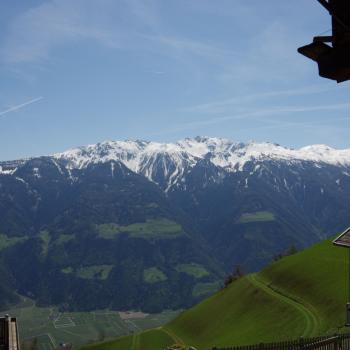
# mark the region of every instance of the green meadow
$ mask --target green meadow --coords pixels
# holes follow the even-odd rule
[[[125,226],[119,225],[115,223],[108,223],[97,225],[96,228],[99,237],[106,239],[114,239],[118,234],[123,233],[127,233],[132,236],[142,237],[147,238],[155,238],[159,237],[166,238],[170,238],[183,234],[182,226],[171,220],[164,218],[158,218],[156,219],[149,219],[144,222],[131,224]]]
[[[245,213],[241,215],[239,219],[239,223],[261,222],[273,221],[275,220],[275,216],[272,212],[266,211],[260,211],[256,212],[250,213]]]
[[[193,346],[200,350],[209,349],[214,346],[225,347],[264,342],[269,342],[331,334],[348,331],[344,328],[345,318],[345,308],[348,292],[348,253],[345,248],[334,247],[330,240],[323,241],[304,251],[284,258],[274,263],[259,273],[244,276],[192,308],[183,312],[177,317],[166,325],[151,331],[137,333],[122,339],[90,345],[87,349],[94,350],[140,350],[149,349],[142,344],[152,344],[152,350],[163,350],[165,346],[175,344]]]

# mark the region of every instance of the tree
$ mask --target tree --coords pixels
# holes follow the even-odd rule
[[[234,268],[232,273],[226,276],[224,282],[224,288],[225,288],[233,282],[239,279],[245,275],[244,271],[241,265],[240,264],[236,264]]]
[[[273,257],[273,261],[277,261],[283,258],[284,257],[292,255],[297,253],[298,251],[298,250],[294,244],[293,244],[283,252],[278,254]]]
[[[292,255],[297,253],[298,251],[295,245],[293,244],[287,249],[286,254],[287,256]]]

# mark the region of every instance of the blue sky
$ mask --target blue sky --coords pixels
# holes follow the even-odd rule
[[[198,135],[225,137],[239,141],[269,141],[292,147],[320,143],[339,148],[350,147],[349,131],[350,125],[350,83],[338,84],[318,77],[316,64],[297,54],[297,48],[311,41],[313,35],[328,31],[331,26],[327,12],[314,0],[281,1],[277,0],[66,0],[47,1],[27,0],[12,0],[0,2],[0,160],[12,159],[21,157],[48,154],[76,146],[114,139],[142,139],[169,142]]]

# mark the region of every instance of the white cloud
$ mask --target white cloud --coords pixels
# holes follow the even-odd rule
[[[229,50],[205,43],[191,39],[181,38],[173,36],[144,36],[149,40],[154,42],[159,45],[175,50],[181,53],[189,53],[198,56],[208,58],[216,59],[220,59],[225,57],[230,59],[238,54],[230,50]]]
[[[91,39],[112,47],[120,47],[118,35],[110,31],[108,27],[102,26],[103,18],[93,19],[94,15],[93,13],[98,10],[96,1],[84,1],[53,0],[31,9],[17,16],[10,25],[5,43],[1,49],[1,53],[4,61],[8,63],[37,62],[46,60],[55,48],[70,42],[83,39]],[[100,5],[109,3],[109,1],[100,0]]]
[[[122,0],[118,1],[106,0],[50,0],[17,16],[10,24],[5,42],[1,49],[1,55],[3,60],[8,63],[39,62],[47,60],[56,48],[80,40],[89,39],[111,48],[124,49],[142,50],[168,56],[180,58],[183,63],[194,56],[196,60],[200,59],[209,60],[223,69],[243,59],[245,55],[213,43],[176,34],[179,28],[172,28],[161,15],[158,10],[159,1],[151,0]],[[229,70],[225,73],[229,74]]]
[[[234,121],[242,120],[243,121],[257,121],[272,124],[274,129],[278,125],[292,126],[295,125],[301,125],[303,124],[294,123],[281,119],[278,121],[269,119],[273,116],[281,116],[291,114],[295,115],[299,113],[312,112],[334,111],[347,110],[350,108],[350,103],[338,103],[336,104],[305,106],[290,106],[274,107],[262,109],[256,109],[242,113],[236,113],[229,115],[219,117],[188,122],[176,125],[172,128],[171,128],[161,133],[172,133],[182,131],[191,130],[207,126]],[[304,125],[313,125],[313,122],[308,122]],[[339,121],[347,120],[347,118],[341,118]],[[272,128],[271,124],[270,126],[265,126],[268,128]],[[249,129],[254,129],[250,127]]]
[[[206,80],[230,85],[239,82],[242,86],[270,80],[299,79],[307,70],[306,65],[300,64],[304,59],[296,53],[297,41],[302,35],[298,29],[290,25],[290,21],[282,22],[279,18],[272,22],[265,14],[259,19],[260,5],[248,6],[244,0],[237,1],[233,7],[231,1],[224,1],[220,11],[215,10],[216,6],[211,1],[195,2],[188,5],[186,0],[177,3],[184,16],[192,16],[195,25],[196,20],[202,20],[203,10],[213,14],[215,27],[221,19],[229,24],[232,16],[232,26],[242,32],[233,33],[233,37],[222,28],[222,34],[209,29],[193,30],[181,28],[181,20],[169,21],[169,14],[161,0],[50,0],[17,16],[9,25],[4,43],[0,49],[0,60],[7,63],[20,63],[45,62],[55,54],[65,45],[84,40],[114,49],[126,50],[154,55],[174,61],[185,70],[192,73],[192,77],[204,76]],[[227,13],[230,17],[223,17]]]
[[[183,108],[180,110],[187,112],[196,112],[214,114],[223,113],[227,112],[231,107],[236,106],[244,105],[246,103],[250,103],[253,101],[269,99],[277,97],[283,97],[300,96],[318,94],[331,91],[335,89],[339,89],[340,87],[328,84],[326,85],[319,85],[300,87],[294,89],[280,90],[262,92],[234,97],[222,100],[205,103]]]

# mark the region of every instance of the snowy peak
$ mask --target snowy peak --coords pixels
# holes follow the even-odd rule
[[[253,159],[265,159],[263,158],[290,161],[292,162],[297,161],[307,161],[319,163],[323,163],[332,165],[345,166],[350,165],[350,149],[338,150],[325,145],[314,145],[308,146],[298,149],[289,149],[276,144],[266,143],[249,143],[245,148],[246,153],[245,156],[249,156]]]
[[[174,143],[163,143],[143,141],[109,141],[77,148],[53,156],[58,159],[64,161],[69,169],[83,168],[92,163],[106,162],[111,160],[120,161],[134,172],[143,174],[154,182],[154,176],[159,177],[159,171],[163,172],[165,178],[173,179],[179,176],[186,168],[195,166],[200,159],[208,159],[215,165],[224,168],[229,171],[237,171],[242,170],[246,162],[270,160],[293,162],[308,161],[343,166],[350,165],[350,149],[339,150],[323,145],[312,145],[295,150],[271,143],[263,143],[251,142],[246,144],[220,138],[197,137],[195,138],[187,138]]]
[[[238,146],[239,144],[227,139],[214,138],[204,137],[197,137],[192,139],[191,138],[187,138],[176,143],[178,145],[182,148],[187,152],[192,154],[198,157],[203,157],[209,153],[225,153],[230,151],[234,147]]]
[[[185,175],[202,160],[206,160],[228,172],[243,171],[246,162],[281,161],[290,165],[306,161],[315,163],[318,167],[327,164],[338,166],[350,166],[350,150],[337,150],[325,145],[312,145],[295,150],[271,143],[264,143],[250,142],[245,144],[222,138],[200,137],[194,138],[187,138],[174,143],[162,143],[136,140],[116,141],[109,141],[72,149],[62,153],[56,154],[53,157],[63,162],[69,171],[84,168],[91,164],[119,161],[131,170],[146,177],[160,186],[163,190],[167,191],[174,186],[183,184]]]
[[[245,171],[247,163],[275,162],[282,162],[288,166],[298,166],[305,162],[309,162],[319,168],[328,165],[340,167],[350,167],[350,149],[338,150],[325,145],[312,145],[297,149],[292,149],[276,144],[266,142],[260,143],[256,142],[242,143],[222,138],[196,137],[194,138],[187,138],[174,143],[162,143],[139,140],[113,141],[108,141],[76,148],[44,158],[49,158],[63,175],[68,173],[73,182],[75,169],[84,169],[93,164],[112,162],[120,162],[130,170],[147,178],[157,184],[165,191],[176,186],[186,189],[186,177],[197,166],[201,167],[205,164],[220,167],[216,180],[211,175],[211,181],[219,182],[229,173]],[[16,176],[16,171],[29,162],[29,159],[10,162],[0,162],[0,175]],[[113,172],[119,171],[116,168]]]

